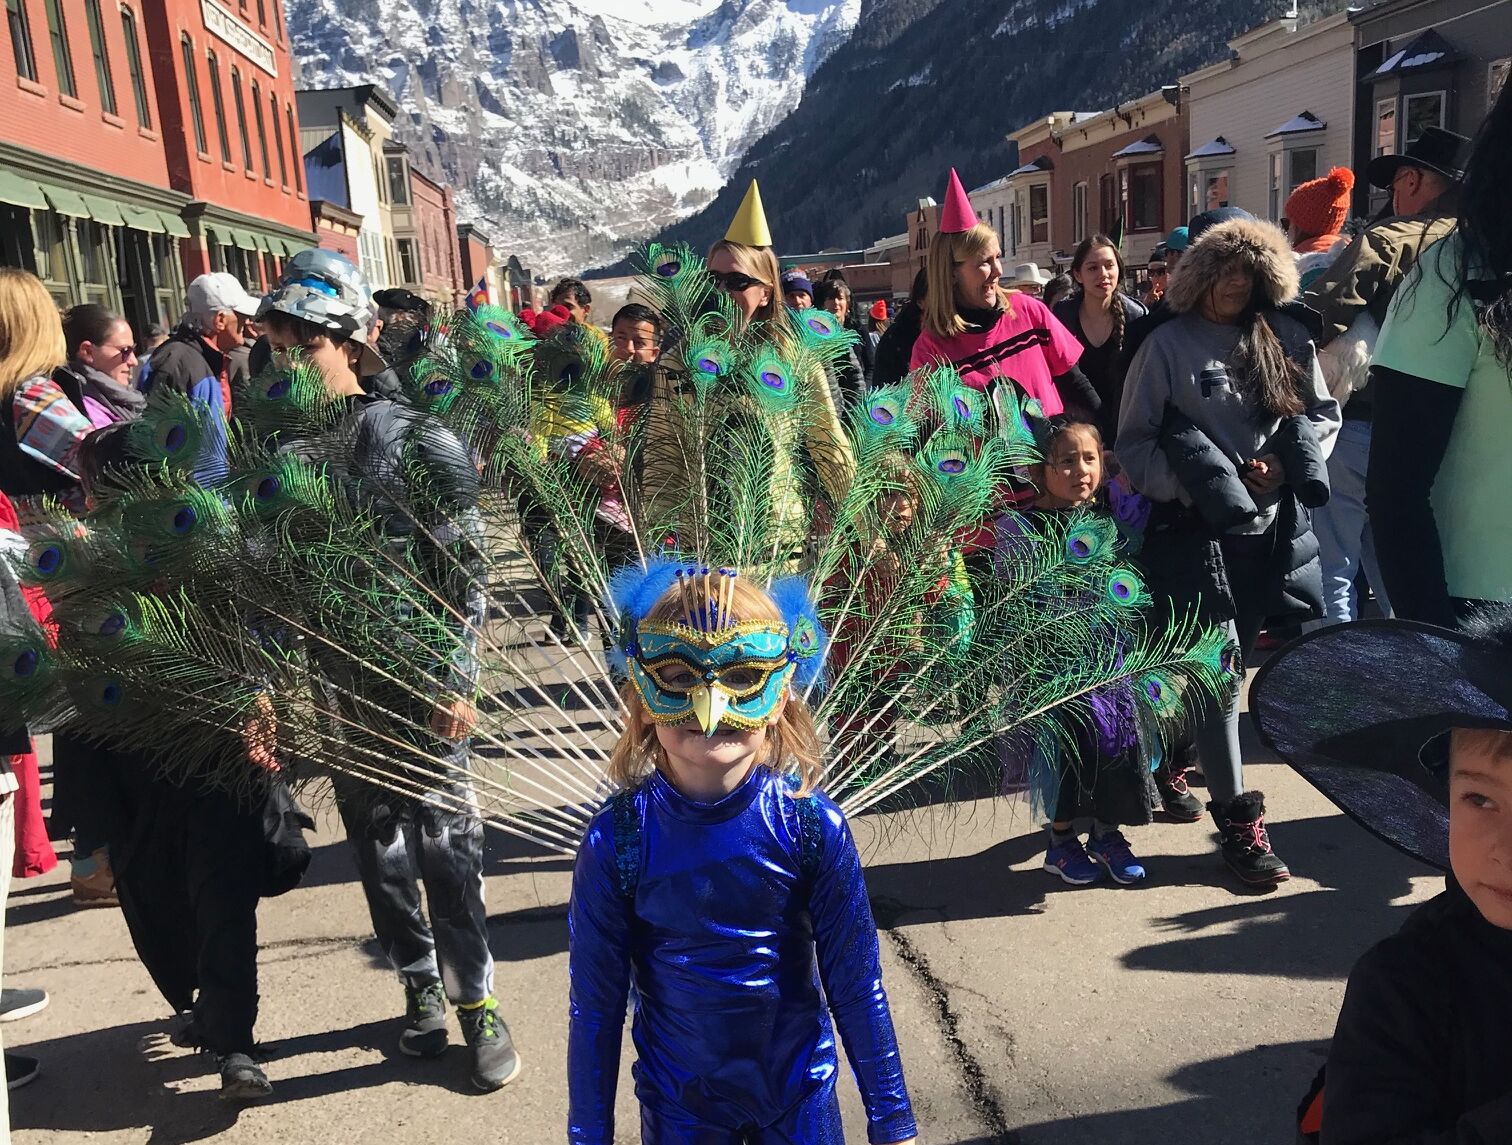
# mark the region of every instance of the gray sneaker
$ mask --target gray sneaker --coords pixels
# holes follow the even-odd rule
[[[507,1026],[497,1012],[499,1003],[491,996],[480,1006],[458,1011],[465,1039],[473,1052],[472,1082],[482,1091],[497,1090],[515,1079],[521,1070],[521,1060],[513,1045]]]
[[[8,1022],[22,1019],[35,1014],[46,1008],[49,1003],[49,996],[45,990],[32,988],[0,988],[0,1022]]]
[[[445,991],[439,982],[432,982],[418,987],[406,986],[406,1026],[401,1035],[400,1044],[401,1052],[412,1057],[431,1058],[439,1056],[446,1051],[448,1044]]]
[[[219,1057],[221,1081],[220,1098],[227,1101],[244,1103],[258,1101],[271,1096],[272,1087],[264,1071],[247,1054],[235,1053]]]

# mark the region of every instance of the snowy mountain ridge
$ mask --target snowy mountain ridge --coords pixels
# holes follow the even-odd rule
[[[394,96],[401,110],[397,133],[416,153],[420,167],[442,175],[457,189],[460,218],[482,220],[498,247],[549,274],[613,261],[634,244],[707,205],[735,170],[748,147],[795,108],[813,71],[852,34],[863,0],[290,0],[287,20],[305,86],[323,88],[376,81]]]

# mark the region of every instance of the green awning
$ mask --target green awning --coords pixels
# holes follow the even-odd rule
[[[291,241],[286,238],[278,237],[273,237],[272,241],[274,246],[273,253],[281,257],[288,257],[293,255],[297,249]]]
[[[100,223],[112,226],[122,226],[127,224],[120,208],[114,203],[109,200],[88,194],[80,194],[88,210],[91,218]]]
[[[11,172],[0,170],[0,202],[20,207],[37,210],[47,210],[49,206],[38,185]]]
[[[191,232],[180,216],[176,213],[168,211],[156,211],[158,216],[163,225],[164,233],[179,239],[191,238]]]
[[[259,249],[256,237],[252,232],[236,228],[228,228],[228,233],[232,243],[236,247],[245,251],[258,251]]]
[[[53,210],[60,214],[80,218],[91,218],[90,212],[82,194],[70,189],[62,188],[48,184],[41,184],[41,188]]]
[[[164,233],[165,229],[159,215],[155,210],[124,205],[122,207],[127,219],[127,225],[134,229],[148,233]]]
[[[258,250],[268,253],[278,253],[273,245],[273,241],[268,236],[258,233],[254,233],[253,237],[257,245]]]

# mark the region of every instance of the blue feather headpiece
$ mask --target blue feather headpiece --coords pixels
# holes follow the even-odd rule
[[[618,570],[610,579],[607,595],[609,606],[619,618],[619,638],[609,655],[611,667],[621,676],[629,676],[628,659],[637,654],[640,624],[660,599],[694,574],[709,571],[695,561],[665,556],[654,556],[643,565],[636,561]],[[821,674],[828,637],[821,623],[806,580],[796,575],[773,582],[766,591],[781,615],[788,632],[788,657],[794,667],[793,683],[801,689],[807,689]],[[695,626],[711,630],[719,625],[717,614],[695,622]],[[733,580],[735,570],[725,570]]]

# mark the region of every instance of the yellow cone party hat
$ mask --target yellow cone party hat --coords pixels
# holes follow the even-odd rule
[[[772,247],[773,243],[757,182],[753,180],[724,237],[726,241],[759,247]]]

